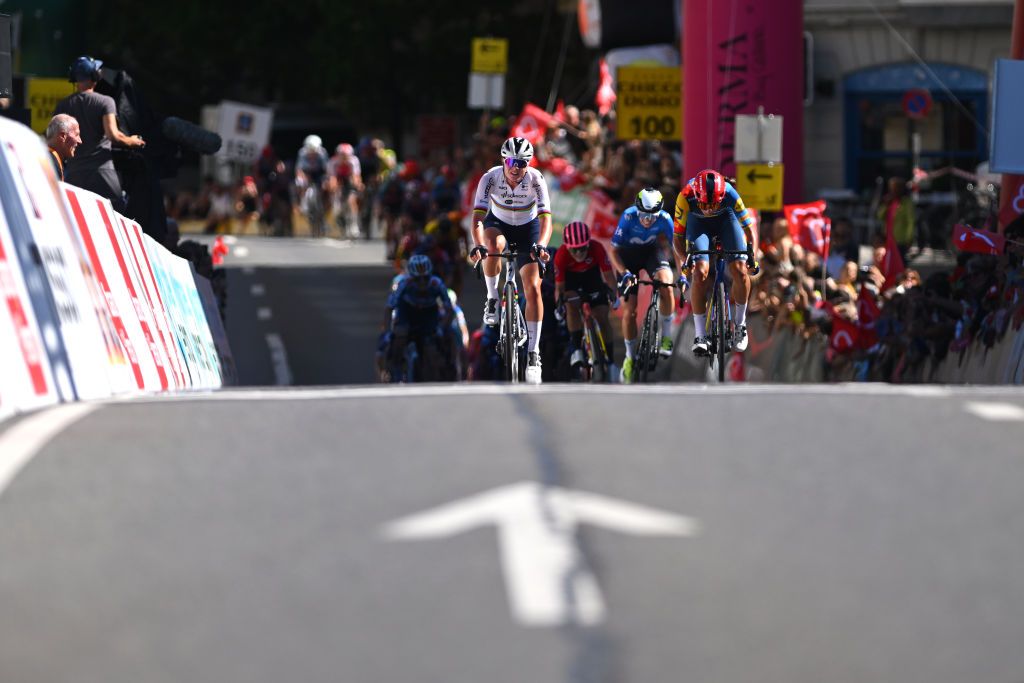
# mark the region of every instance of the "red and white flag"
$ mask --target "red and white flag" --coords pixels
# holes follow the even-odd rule
[[[906,270],[904,262],[897,245],[892,231],[887,235],[885,256],[880,268],[885,278],[883,286],[883,291],[888,289],[898,284],[899,279]]]
[[[830,347],[836,351],[842,353],[848,352],[854,350],[858,344],[859,330],[856,324],[842,317],[833,311],[832,318],[832,331],[829,340]]]
[[[612,79],[608,65],[605,59],[600,59],[600,84],[595,97],[595,102],[598,106],[599,115],[603,116],[609,113],[617,98],[613,85]]]
[[[999,255],[1004,252],[1005,244],[1005,236],[982,229],[977,229],[961,224],[954,225],[952,241],[958,251],[990,255]]]
[[[823,199],[808,203],[784,206],[784,214],[788,223],[791,237],[805,249],[821,255],[823,259],[827,259],[830,245],[831,219],[824,215],[827,205]]]
[[[511,130],[511,135],[515,137],[523,137],[536,145],[542,142],[549,123],[557,123],[557,119],[543,109],[531,103],[526,103],[520,115],[516,120]]]
[[[862,284],[857,301],[859,334],[858,338],[859,346],[863,349],[869,349],[879,341],[876,330],[876,323],[880,316],[880,309],[872,293]]]

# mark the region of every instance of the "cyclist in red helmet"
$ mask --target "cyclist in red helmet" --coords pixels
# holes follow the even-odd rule
[[[581,302],[589,302],[592,314],[603,330],[609,363],[615,357],[609,321],[609,292],[614,293],[616,308],[618,304],[615,280],[611,261],[606,250],[599,242],[592,240],[589,226],[581,221],[574,221],[566,225],[563,232],[563,242],[554,255],[554,270],[556,301],[565,301],[566,323],[570,337],[571,363],[574,367],[585,362],[582,346],[582,323]]]
[[[753,217],[747,209],[735,188],[717,171],[706,168],[691,179],[677,197],[674,221],[674,248],[684,262],[689,249],[708,251],[712,235],[718,235],[725,250],[747,250],[747,256],[730,256],[729,270],[732,281],[730,297],[733,305],[732,318],[734,326],[733,348],[740,352],[747,348],[746,311],[751,287],[748,264],[757,267],[753,257],[753,247],[756,243],[756,225]],[[707,279],[709,275],[709,257],[699,255],[693,268],[690,301],[694,312],[695,336],[692,350],[695,355],[707,355],[709,348],[706,327],[707,301]],[[690,285],[681,274],[680,281],[685,287]]]

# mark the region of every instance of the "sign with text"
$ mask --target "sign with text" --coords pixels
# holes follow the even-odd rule
[[[508,40],[503,38],[473,38],[472,43],[471,71],[477,73],[484,73],[503,74],[507,73],[508,57]]]
[[[750,164],[738,163],[736,167],[737,171],[737,190],[743,199],[745,206],[767,211],[778,211],[782,209],[783,171],[783,164]]]
[[[621,140],[658,140],[673,141],[682,139],[683,124],[682,117],[681,72],[679,67],[624,67],[617,69],[617,138]]]
[[[223,144],[217,156],[235,161],[247,163],[255,162],[259,157],[261,150],[269,143],[273,117],[272,109],[223,100],[219,106],[217,131],[223,140]]]
[[[30,77],[27,83],[27,105],[31,113],[31,127],[36,133],[43,135],[48,124],[53,116],[56,106],[59,101],[75,92],[75,86],[65,78],[40,78]]]
[[[771,115],[764,116],[754,115],[736,115],[735,120],[735,146],[734,155],[737,163],[779,163],[783,162],[782,153],[783,117]]]

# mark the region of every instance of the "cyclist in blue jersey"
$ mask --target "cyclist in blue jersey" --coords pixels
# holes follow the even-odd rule
[[[724,250],[747,250],[747,256],[731,256],[728,268],[732,283],[730,295],[733,305],[733,349],[739,351],[747,349],[746,309],[751,288],[748,264],[757,271],[757,264],[753,256],[753,247],[756,243],[756,228],[754,220],[735,188],[717,171],[708,169],[700,172],[690,180],[677,198],[674,225],[674,246],[677,254],[684,264],[689,247],[696,251],[710,249],[711,236],[718,235]],[[692,349],[694,355],[707,355],[710,346],[706,331],[707,293],[709,270],[709,259],[707,255],[696,256],[692,274],[691,303],[694,312],[695,338]],[[685,275],[681,275],[680,280],[685,287]]]
[[[623,300],[622,329],[625,347],[625,358],[622,365],[621,375],[623,383],[631,381],[637,333],[636,313],[637,303],[634,295],[636,278],[641,270],[646,270],[650,279],[669,284],[673,282],[669,254],[675,255],[672,249],[672,218],[664,209],[664,198],[658,190],[648,187],[638,193],[633,206],[625,211],[612,238],[610,255],[615,269],[621,274],[619,284],[620,293],[629,290]],[[662,329],[662,337],[659,354],[670,357],[674,346],[669,333],[676,303],[674,289],[664,289],[659,301]]]
[[[425,358],[432,349],[442,353],[450,347],[449,340],[450,333],[449,324],[455,314],[447,289],[440,279],[432,274],[433,268],[429,258],[424,255],[413,255],[407,265],[407,277],[401,281],[391,293],[388,300],[387,313],[391,329],[390,349],[389,356],[392,368],[401,364],[400,357],[410,341],[417,342]]]

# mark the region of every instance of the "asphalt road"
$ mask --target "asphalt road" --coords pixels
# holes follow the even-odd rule
[[[863,681],[1013,683],[1024,680],[1024,455],[1024,400],[1019,391],[881,387],[509,387],[467,386],[237,391],[167,400],[94,405],[60,430],[63,408],[0,424],[0,679],[13,682],[485,681],[838,683]]]

